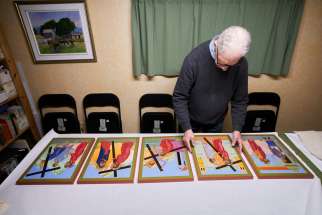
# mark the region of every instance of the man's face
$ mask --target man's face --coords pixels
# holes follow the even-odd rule
[[[230,67],[238,63],[240,59],[240,56],[235,55],[229,55],[221,53],[220,53],[217,48],[216,56],[217,58],[216,62],[217,67],[218,67],[224,71],[227,71],[229,68]]]

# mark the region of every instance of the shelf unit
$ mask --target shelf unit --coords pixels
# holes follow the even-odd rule
[[[18,95],[11,97],[2,102],[0,102],[0,106],[2,106],[16,100],[17,98],[18,100]]]
[[[14,137],[7,141],[3,144],[0,144],[0,153],[8,146],[12,143],[17,139],[24,135],[28,134],[33,141],[33,143],[29,143],[30,147],[40,139],[40,135],[36,126],[32,113],[28,99],[25,92],[18,72],[13,58],[6,39],[0,25],[0,47],[4,55],[4,59],[0,59],[0,65],[4,65],[10,72],[11,77],[17,91],[17,95],[6,100],[0,103],[0,106],[6,105],[10,105],[14,103],[22,106],[27,117],[29,126],[23,130],[18,134]]]
[[[23,130],[18,134],[14,137],[12,138],[4,144],[2,145],[0,145],[0,152],[16,140],[20,137],[27,131],[30,129],[30,126],[29,126]]]

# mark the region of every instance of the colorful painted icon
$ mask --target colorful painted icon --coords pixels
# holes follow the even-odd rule
[[[248,168],[237,149],[232,147],[230,137],[227,135],[195,135],[194,141],[193,154],[197,174],[199,180],[207,180],[230,179],[251,179],[252,175]]]
[[[158,182],[181,181],[188,181],[193,180],[193,177],[187,150],[182,141],[182,137],[174,137],[169,136],[165,137],[149,137],[143,138],[141,150],[140,164],[139,177],[139,182]]]
[[[46,148],[42,152],[27,170],[20,178],[17,182],[17,184],[71,184],[75,181],[77,174],[91,147],[93,142],[94,142],[94,138],[53,138],[50,142]]]
[[[313,178],[313,176],[300,162],[286,147],[282,142],[277,135],[254,134],[246,134],[242,136],[243,140],[243,150],[245,154],[256,174],[260,178]]]
[[[134,178],[136,159],[137,149],[139,141],[139,138],[99,138],[96,143],[83,169],[79,179],[78,178],[78,183],[129,183],[133,182]]]

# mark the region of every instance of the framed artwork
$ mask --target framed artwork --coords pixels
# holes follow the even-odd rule
[[[209,180],[232,179],[249,179],[253,178],[253,177],[245,162],[236,148],[232,147],[230,137],[227,135],[195,135],[193,147],[192,149],[195,166],[199,181],[200,180]]]
[[[182,181],[192,181],[193,177],[190,163],[186,147],[183,144],[181,135],[178,137],[165,136],[161,137],[144,137],[142,141],[140,160],[139,174],[138,179],[139,182],[159,182]]]
[[[42,151],[36,159],[30,166],[23,174],[17,182],[18,186],[20,184],[73,184],[82,165],[95,139],[93,138],[53,138],[49,143],[46,148]]]
[[[86,5],[85,1],[61,1],[57,2],[49,1],[15,1],[15,5],[25,34],[34,63],[55,63],[78,62],[91,62],[96,61],[95,51]]]
[[[78,183],[133,183],[134,177],[136,163],[138,146],[139,142],[139,138],[99,138],[96,143],[86,163],[78,180]]]
[[[313,178],[313,176],[301,163],[286,147],[282,141],[277,135],[273,134],[242,134],[243,144],[243,151],[245,155],[250,163],[258,178],[275,178],[279,179],[284,178]]]

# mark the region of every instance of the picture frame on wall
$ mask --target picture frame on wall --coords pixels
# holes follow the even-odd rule
[[[80,62],[96,62],[96,56],[86,4],[84,1],[60,1],[56,2],[42,1],[15,1],[14,3],[24,31],[34,63],[57,63]]]

